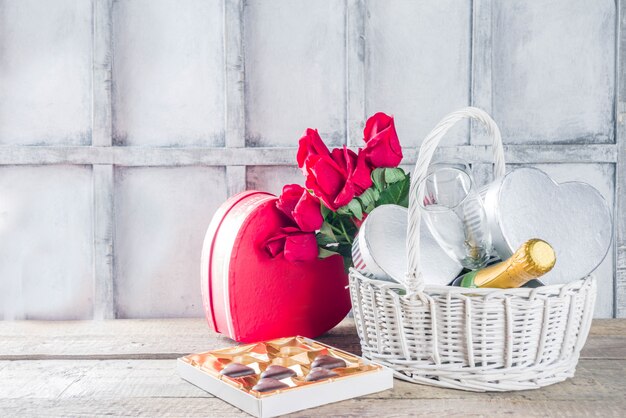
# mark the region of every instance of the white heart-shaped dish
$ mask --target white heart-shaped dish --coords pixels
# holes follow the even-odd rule
[[[380,280],[392,281],[404,284],[407,271],[407,259],[406,242],[408,226],[408,212],[406,208],[391,204],[377,207],[368,216],[363,223],[355,240],[352,253],[355,268],[365,275]],[[421,258],[420,269],[426,285],[446,285],[454,279],[462,269],[461,264],[450,258],[438,244],[426,225],[422,222],[420,237],[420,252]]]
[[[554,268],[540,279],[547,284],[562,284],[583,278],[594,270],[606,257],[612,238],[612,225],[611,212],[603,196],[594,188],[586,183],[576,182],[557,183],[541,170],[534,168],[520,168],[512,171],[499,180],[490,185],[485,194],[485,209],[492,236],[494,248],[503,259],[508,257],[527,240],[533,238],[540,238],[550,243],[556,252],[557,260]]]

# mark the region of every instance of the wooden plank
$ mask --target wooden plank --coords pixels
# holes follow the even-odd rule
[[[243,35],[243,10],[244,4],[243,0],[224,0],[224,58],[226,126],[225,137],[225,143],[227,147],[234,148],[245,147],[245,114],[244,83],[245,79],[244,66]]]
[[[52,323],[45,321],[12,321],[0,322],[0,359],[75,358],[175,358],[193,352],[199,352],[234,345],[234,341],[210,331],[204,319],[196,318],[183,319],[133,320],[122,319],[107,321],[60,321]],[[352,319],[346,319],[331,331],[318,339],[327,343],[352,352],[361,352]]]
[[[225,133],[225,147],[230,148],[240,148],[245,147],[245,83],[243,37],[243,12],[244,4],[243,0],[224,0],[224,49],[225,109],[226,128]],[[234,165],[226,167],[227,195],[231,196],[246,189],[246,167],[242,165]]]
[[[418,417],[446,416],[455,417],[468,416],[468,410],[472,416],[510,416],[541,417],[550,416],[561,417],[582,416],[617,417],[622,416],[626,407],[625,402],[619,399],[612,403],[600,401],[586,401],[574,402],[570,400],[546,401],[523,400],[514,402],[488,398],[473,400],[413,400],[409,399],[393,400],[358,398],[294,413],[287,416],[291,417],[332,416],[357,417],[403,417],[407,416]],[[38,399],[20,400],[0,400],[0,413],[6,416],[53,416],[76,417],[92,416],[163,417],[246,417],[251,416],[216,398],[169,398],[103,399],[80,399],[42,400]]]
[[[113,287],[113,185],[113,166],[96,164],[93,167],[93,203],[94,207],[93,224],[94,241],[93,266],[94,293],[93,300],[93,319],[105,319],[114,318],[115,314]],[[112,6],[112,0],[94,0],[93,5],[92,108],[92,146],[108,147],[112,145]]]
[[[203,147],[168,148],[164,147],[110,147],[40,146],[36,147],[14,146],[1,146],[0,151],[0,165],[35,165],[68,164],[84,165],[99,164],[111,164],[121,166],[185,166],[196,165],[217,166],[240,165],[296,165],[296,147],[213,148]],[[505,145],[505,159],[509,163],[616,163],[618,147],[614,144],[596,144],[593,145]],[[436,153],[437,158],[459,158],[478,163],[491,163],[493,158],[489,146],[453,146],[439,148]],[[415,164],[418,149],[404,146],[404,164]]]
[[[613,403],[608,403],[597,400],[574,402],[570,399],[566,400],[539,401],[532,399],[515,401],[495,399],[487,395],[477,399],[450,399],[446,400],[432,399],[395,399],[391,400],[358,398],[324,406],[311,410],[294,413],[291,417],[304,417],[309,416],[313,413],[317,416],[388,417],[431,417],[436,416],[447,417],[488,416],[522,416],[526,417],[547,416],[623,416],[626,404],[622,399],[616,399]]]
[[[112,80],[112,46],[111,41],[112,21],[112,0],[93,0],[93,43],[92,94],[92,139],[91,144],[97,146],[110,146],[112,142],[112,100],[111,96]]]
[[[93,219],[94,241],[93,275],[94,279],[93,319],[110,319],[115,317],[115,305],[113,287],[113,277],[114,253],[113,249],[114,211],[114,178],[112,165],[93,165],[93,174],[94,212]]]
[[[492,0],[474,0],[472,4],[472,39],[471,62],[471,92],[470,97],[472,106],[479,107],[491,115],[493,111],[492,104],[492,17],[493,6]],[[477,123],[472,121],[470,132],[470,144],[487,144],[490,142],[484,138],[485,134],[484,128]]]
[[[31,398],[50,399],[64,398],[111,399],[156,398],[213,398],[212,394],[186,382],[177,375],[175,360],[66,360],[10,361],[0,362],[0,399],[18,398],[25,399]],[[548,401],[570,400],[583,401],[602,400],[609,402],[622,398],[626,385],[623,376],[626,371],[626,360],[583,360],[579,364],[575,377],[558,384],[549,386],[537,391],[519,391],[504,393],[481,393],[452,390],[423,385],[419,385],[396,379],[392,390],[366,395],[363,399],[405,399],[476,400],[488,398],[504,401],[518,401],[525,400]]]
[[[210,331],[204,319],[191,318],[185,319],[133,320],[119,320],[88,322],[84,321],[63,321],[51,323],[44,321],[22,321],[0,322],[0,360],[39,359],[143,359],[150,358],[171,359],[193,352],[200,352],[229,346],[235,344],[232,340]],[[610,322],[594,320],[590,335],[582,354],[582,358],[591,359],[626,359],[626,320],[614,320]],[[357,354],[361,352],[353,319],[347,318],[335,328],[317,339],[328,344]]]
[[[246,190],[246,166],[240,165],[234,166],[227,166],[226,169],[227,191],[227,195],[231,196],[242,191]]]
[[[623,320],[603,319],[593,319],[593,325],[590,330],[590,336],[626,336],[626,325]]]
[[[357,146],[362,146],[363,130],[366,118],[365,107],[365,22],[366,7],[364,0],[348,0],[346,14],[346,41],[347,93],[347,141],[348,145]]]
[[[238,417],[249,418],[250,416],[220,399],[212,398],[157,398],[106,399],[38,399],[34,398],[25,400],[15,399],[0,400],[0,415],[28,417],[40,416],[57,417],[86,417],[101,416],[134,417],[206,417],[210,416],[224,418]]]
[[[27,416],[40,415],[84,416],[93,414],[135,416],[206,416],[208,410],[214,416],[247,416],[225,402],[177,377],[174,360],[116,360],[112,361],[38,361],[12,362],[0,369],[0,412],[4,417],[8,413]],[[562,416],[582,415],[615,416],[626,411],[626,401],[623,396],[626,385],[622,376],[626,370],[626,361],[588,361],[582,360],[575,378],[539,390],[503,393],[476,393],[430,387],[395,380],[393,389],[296,413],[294,416],[344,416],[411,416],[446,415],[459,416],[469,410],[476,415],[520,414],[526,416],[544,415],[556,411]]]
[[[623,60],[626,60],[626,5],[624,0],[617,1],[618,11],[617,66],[616,122],[615,122],[617,153],[618,158],[616,166],[615,215],[615,258],[616,262],[615,305],[615,313],[618,318],[626,317],[626,187],[626,64]]]
[[[366,399],[359,398],[294,413],[287,416],[294,417],[329,416],[362,417],[376,417],[385,416],[402,417],[406,416],[419,417],[445,416],[456,417],[469,416],[467,411],[471,411],[471,416],[602,416],[622,416],[626,407],[624,401],[619,399],[612,403],[605,403],[601,401],[588,401],[574,402],[570,400],[550,401],[525,400],[513,402],[490,399],[466,400],[416,400],[404,399],[400,400]],[[0,412],[18,416],[62,416],[66,417],[83,416],[102,416],[191,417],[249,417],[249,415],[218,399],[212,398],[160,398],[156,400],[152,398],[138,398],[134,399],[92,399],[28,400],[0,400]]]
[[[176,374],[176,360],[47,360],[43,361],[12,361],[0,362],[0,399],[17,398],[43,398],[47,399],[66,398],[125,398],[168,397],[191,398],[213,397],[214,396],[186,382]]]

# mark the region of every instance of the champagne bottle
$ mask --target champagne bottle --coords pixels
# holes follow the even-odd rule
[[[479,270],[469,272],[462,276],[454,280],[453,285],[470,288],[514,288],[523,286],[527,282],[540,276],[546,273],[552,269],[556,261],[556,256],[552,247],[545,241],[538,239],[530,239],[523,244],[510,258],[504,261],[491,265]]]

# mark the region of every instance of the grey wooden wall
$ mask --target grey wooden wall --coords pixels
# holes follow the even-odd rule
[[[615,209],[616,244],[597,274],[600,282],[596,316],[626,316],[626,14],[623,1],[601,0],[503,1],[487,0],[246,0],[0,0],[0,319],[42,318],[47,319],[200,316],[199,259],[202,237],[214,211],[228,195],[248,187],[278,192],[283,183],[302,180],[293,164],[297,140],[305,127],[316,127],[332,145],[360,146],[364,117],[379,110],[394,114],[408,165],[415,162],[416,148],[432,126],[447,112],[471,104],[487,109],[501,126],[510,165],[536,164],[559,180],[583,180],[597,187]],[[472,159],[481,177],[488,171],[489,153],[480,130],[465,124],[454,131],[441,155]]]

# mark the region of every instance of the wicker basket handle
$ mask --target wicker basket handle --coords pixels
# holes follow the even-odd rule
[[[470,118],[481,122],[486,128],[488,134],[491,138],[494,162],[494,178],[501,178],[505,172],[504,156],[501,136],[499,128],[490,116],[483,110],[473,107],[467,107],[451,113],[444,117],[427,136],[421,145],[417,161],[411,180],[409,199],[407,243],[408,265],[408,270],[406,278],[406,284],[410,295],[424,290],[424,282],[420,268],[420,228],[421,216],[418,201],[418,186],[427,175],[428,169],[435,151],[441,139],[455,123],[463,119]]]

